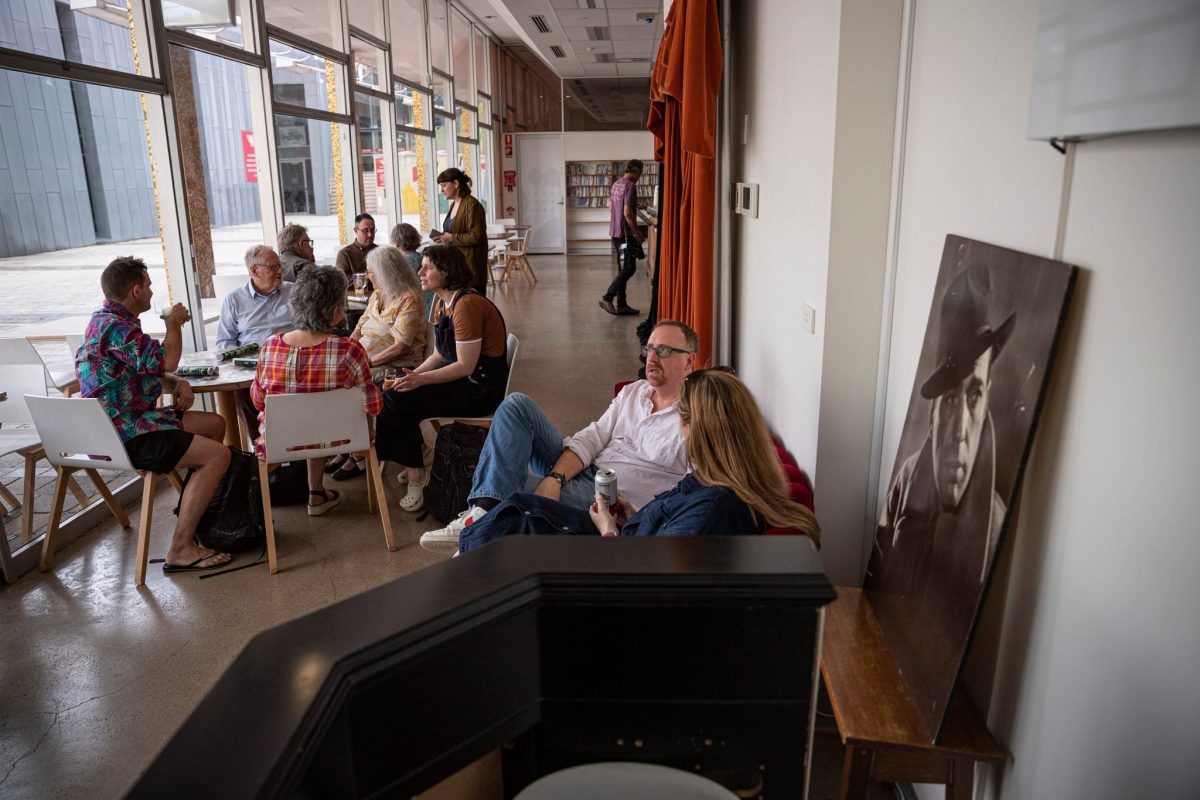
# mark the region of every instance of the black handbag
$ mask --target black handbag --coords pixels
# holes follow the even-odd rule
[[[197,526],[195,537],[199,545],[221,552],[233,553],[266,546],[262,503],[256,458],[231,447],[231,460]],[[190,469],[183,482],[185,488],[193,473]],[[173,511],[178,515],[180,509],[178,504]]]

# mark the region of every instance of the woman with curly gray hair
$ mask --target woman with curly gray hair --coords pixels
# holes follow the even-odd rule
[[[261,458],[265,456],[266,419],[264,410],[267,397],[273,394],[318,392],[358,386],[362,388],[364,407],[369,416],[377,416],[382,408],[382,393],[372,380],[367,354],[361,343],[334,333],[339,326],[344,325],[347,281],[343,272],[335,267],[324,266],[304,270],[297,279],[291,297],[291,310],[296,330],[280,335],[272,335],[262,345],[255,379],[251,387],[252,402],[259,411],[261,435],[255,443],[255,452]],[[341,498],[339,492],[323,488],[324,459],[308,459],[309,515],[322,515],[339,503]]]

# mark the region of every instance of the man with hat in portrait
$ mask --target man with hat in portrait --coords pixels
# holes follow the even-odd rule
[[[1005,516],[1005,503],[995,490],[995,432],[989,405],[993,366],[1014,328],[1016,313],[995,312],[989,305],[990,281],[987,266],[977,262],[955,276],[943,297],[937,331],[937,356],[934,369],[919,388],[922,397],[931,401],[929,431],[921,447],[902,463],[889,490],[877,532],[869,570],[876,585],[900,594],[923,593],[933,585],[977,592],[986,574]]]

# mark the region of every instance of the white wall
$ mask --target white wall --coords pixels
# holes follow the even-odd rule
[[[733,92],[735,131],[742,132],[741,113],[750,111],[749,138],[732,163],[733,179],[760,183],[758,218],[734,217],[733,278],[736,297],[735,364],[772,424],[805,469],[814,474],[820,401],[832,187],[839,18],[838,3],[735,3],[736,66]],[[795,310],[802,301],[817,310],[815,334],[801,333]]]
[[[644,160],[653,160],[653,135],[648,131],[621,131],[619,132],[564,132],[563,137],[564,158],[568,161],[593,160],[611,160],[626,161],[633,158]]]
[[[1194,795],[1195,757],[1200,751],[1200,695],[1194,678],[1200,659],[1200,628],[1191,617],[1200,604],[1200,526],[1187,501],[1195,492],[1200,425],[1192,405],[1200,394],[1200,335],[1194,330],[1200,294],[1200,134],[1196,129],[1078,144],[1074,164],[1044,143],[1025,142],[1037,0],[919,0],[917,8],[893,318],[881,471],[890,476],[929,311],[944,238],[950,232],[1050,257],[1060,236],[1065,260],[1083,268],[1006,552],[1011,561],[978,643],[967,677],[967,689],[987,710],[990,727],[1013,756],[1001,769],[980,772],[978,796],[993,798],[1170,798]],[[737,222],[738,367],[805,467],[810,467],[837,404],[821,404],[822,383],[836,374],[821,358],[835,345],[822,308],[838,283],[830,210],[842,188],[835,162],[839,21],[831,3],[807,2],[743,5],[737,84],[752,115],[750,142],[734,175],[762,184],[759,219]],[[798,335],[793,317],[799,301],[818,307],[818,335]],[[822,511],[822,474],[816,475],[818,511]],[[941,789],[920,788],[924,797],[941,797]]]

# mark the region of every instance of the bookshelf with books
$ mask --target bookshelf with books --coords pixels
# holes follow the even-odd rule
[[[623,175],[625,161],[567,161],[566,166],[566,191],[568,252],[574,254],[611,252],[612,246],[608,232],[610,216],[609,201],[612,184]],[[637,185],[639,207],[653,206],[658,177],[659,163],[644,159],[644,169]]]

